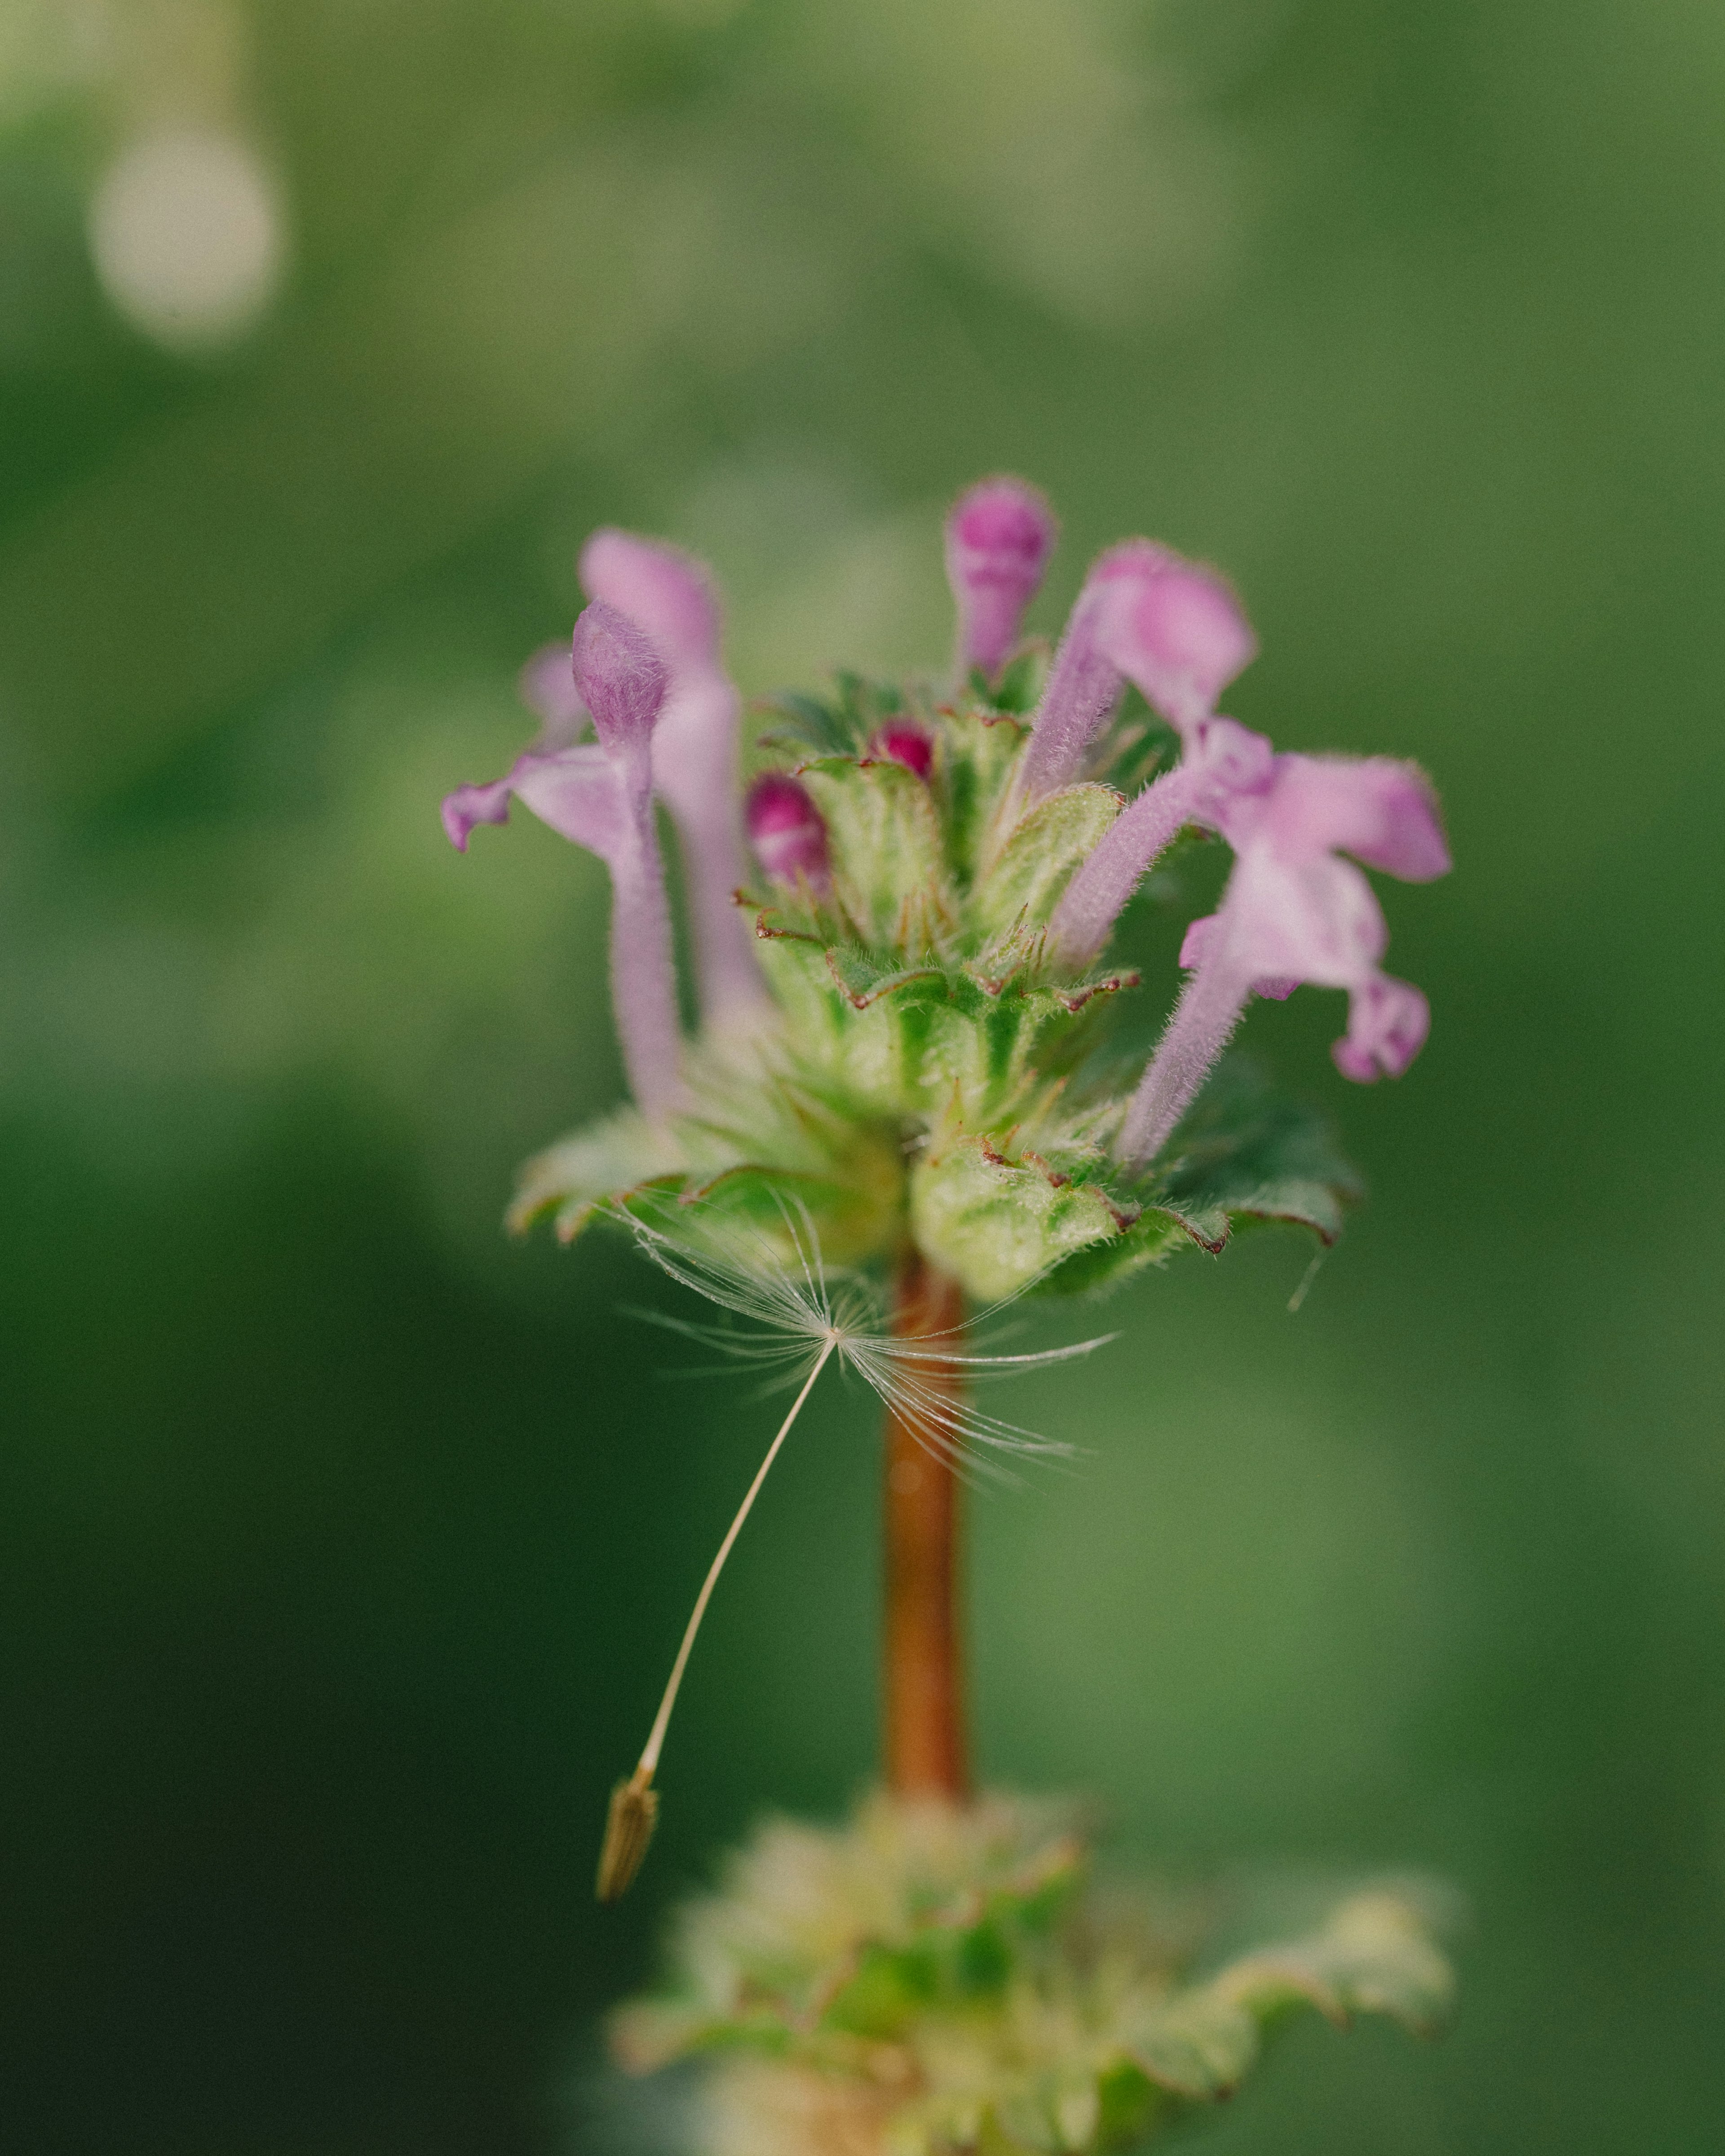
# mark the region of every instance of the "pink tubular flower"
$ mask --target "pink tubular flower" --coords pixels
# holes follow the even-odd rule
[[[496,783],[458,788],[443,803],[444,826],[453,844],[464,852],[475,824],[506,822],[511,795],[516,796],[554,830],[605,860],[612,876],[611,977],[618,1030],[631,1089],[643,1113],[657,1116],[676,1106],[680,1096],[680,1049],[670,918],[652,811],[652,758],[655,729],[670,685],[666,668],[648,639],[628,616],[596,601],[576,623],[572,649],[571,681],[596,726],[597,743],[531,749]]]
[[[1343,1074],[1360,1081],[1404,1071],[1425,1041],[1430,1018],[1420,991],[1380,972],[1388,931],[1368,879],[1338,849],[1405,880],[1425,881],[1446,873],[1450,863],[1433,793],[1416,767],[1389,758],[1350,759],[1281,755],[1261,788],[1229,793],[1215,818],[1238,857],[1218,913],[1191,924],[1181,957],[1194,970],[1128,1109],[1116,1149],[1123,1163],[1142,1167],[1162,1148],[1225,1045],[1252,993],[1282,998],[1301,982],[1349,990],[1349,1027],[1333,1052]]]
[[[999,672],[1018,639],[1022,616],[1040,585],[1057,531],[1056,521],[1040,492],[1017,478],[1000,476],[978,482],[958,498],[946,522],[946,566],[958,613],[957,664],[961,676],[974,666],[991,678]]]
[[[828,880],[828,847],[825,824],[811,796],[795,778],[782,772],[768,772],[757,779],[749,792],[745,813],[749,839],[768,875],[775,882],[793,887],[802,879],[819,891]]]
[[[582,551],[578,571],[588,595],[617,608],[646,633],[670,666],[670,689],[653,743],[653,783],[671,811],[684,855],[703,1016],[722,1023],[761,1005],[765,992],[734,893],[744,878],[736,761],[741,698],[720,662],[720,608],[705,567],[676,547],[608,527],[593,533]]]
[[[1127,678],[1190,746],[1193,732],[1211,716],[1219,692],[1250,661],[1256,649],[1250,629],[1230,591],[1220,578],[1147,540],[1135,539],[1111,547],[1098,559],[1080,593],[1049,677],[1025,761],[1023,790],[1031,802],[1079,777],[1086,752],[1111,716]]]
[[[1094,571],[1093,648],[1100,690],[1105,668],[1131,681],[1180,735],[1185,752],[1179,765],[1147,786],[1122,814],[1073,879],[1051,924],[1051,948],[1061,963],[1081,968],[1094,957],[1143,874],[1188,822],[1215,825],[1230,794],[1259,791],[1269,783],[1274,754],[1267,739],[1213,711],[1215,698],[1256,651],[1251,630],[1230,591],[1218,578],[1142,541],[1111,550]]]
[[[1218,826],[1230,796],[1267,786],[1276,761],[1270,741],[1229,718],[1219,716],[1201,721],[1189,731],[1187,753],[1178,766],[1147,785],[1120,815],[1078,870],[1060,900],[1050,926],[1050,948],[1056,962],[1074,971],[1089,964],[1104,945],[1112,926],[1148,868],[1189,823]]]

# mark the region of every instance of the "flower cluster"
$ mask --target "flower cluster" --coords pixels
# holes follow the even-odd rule
[[[1404,1881],[1343,1894],[1291,1936],[1219,1964],[1206,1953],[1206,1909],[1095,1881],[1071,1808],[992,1795],[964,1810],[873,1797],[836,1830],[772,1820],[729,1862],[721,1890],[685,1907],[673,1940],[674,1989],[614,2017],[614,2049],[638,2073],[689,2056],[713,2059],[696,2144],[710,2156],[810,2156],[810,2151],[891,2152],[891,2156],[1041,2156],[1122,2148],[1233,2090],[1256,2059],[1265,2030],[1296,2006],[1313,2007],[1339,2025],[1359,2011],[1385,2013],[1419,2032],[1435,2026],[1450,2003],[1451,1972],[1432,1937],[1432,1890]]]
[[[1217,575],[1143,539],[1109,548],[1091,570],[1053,658],[1019,635],[1055,542],[1053,517],[1032,488],[999,478],[970,489],[948,518],[946,559],[957,612],[957,662],[947,684],[884,685],[841,675],[830,696],[782,696],[743,741],[742,701],[720,659],[720,612],[706,570],[675,547],[607,529],[587,542],[579,569],[588,597],[567,660],[552,646],[521,677],[544,731],[502,779],[452,793],[443,813],[455,845],[518,800],[611,870],[614,1004],[634,1105],[529,1163],[511,1214],[517,1225],[549,1211],[565,1236],[612,1203],[669,1232],[722,1241],[727,1223],[768,1228],[791,1200],[840,1260],[879,1259],[910,1240],[979,1298],[1096,1287],[1189,1239],[1216,1249],[1240,1218],[1290,1218],[1333,1235],[1350,1180],[1313,1122],[1217,1065],[1249,1001],[1309,983],[1348,993],[1337,1065],[1357,1081],[1403,1071],[1426,1037],[1425,999],[1380,968],[1388,932],[1362,864],[1413,881],[1442,875],[1449,860],[1430,785],[1409,763],[1284,753],[1216,707],[1256,646],[1236,597]],[[1235,863],[1218,911],[1191,925],[1181,957],[1189,976],[1148,1065],[1123,1082],[1098,1039],[1109,1008],[1139,979],[1105,963],[1111,932],[1147,870],[1191,826],[1226,840]],[[667,808],[681,851],[699,980],[700,1034],[681,1037],[655,802]],[[1150,766],[1128,798],[1117,782]]]

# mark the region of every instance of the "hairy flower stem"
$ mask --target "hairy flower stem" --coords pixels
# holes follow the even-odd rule
[[[953,1457],[931,1446],[897,1410],[888,1408],[884,1440],[886,1589],[883,1667],[883,1739],[886,1784],[897,1795],[964,1799],[969,1790],[958,1606],[958,1481]],[[901,1260],[895,1286],[892,1321],[895,1337],[906,1340],[956,1335],[964,1317],[963,1289],[910,1247]],[[922,1391],[956,1401],[965,1383],[959,1367],[932,1359],[918,1373]]]

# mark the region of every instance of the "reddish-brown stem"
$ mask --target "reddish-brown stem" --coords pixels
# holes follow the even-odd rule
[[[896,1411],[888,1409],[885,1435],[886,1599],[883,1667],[883,1729],[886,1777],[896,1794],[963,1799],[969,1791],[958,1604],[958,1481],[951,1456],[925,1442]],[[962,1288],[912,1250],[906,1251],[895,1284],[892,1330],[901,1339],[954,1332],[964,1317]],[[957,1397],[963,1387],[963,1373],[956,1366],[933,1361],[914,1370],[919,1391]]]

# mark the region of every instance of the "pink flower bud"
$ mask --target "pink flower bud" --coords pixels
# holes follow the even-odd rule
[[[927,732],[910,721],[891,720],[879,727],[869,743],[868,753],[872,758],[897,762],[923,780],[928,778],[933,762],[933,742]]]
[[[947,518],[946,537],[947,573],[958,608],[958,654],[961,672],[974,665],[991,677],[997,673],[1017,641],[1023,613],[1040,587],[1055,537],[1057,524],[1041,493],[1021,480],[1005,475],[978,482],[961,496]]]
[[[749,839],[768,875],[777,883],[794,886],[800,878],[818,887],[825,884],[828,873],[827,834],[823,819],[805,788],[787,773],[770,771],[757,779],[749,791],[744,817]]]

